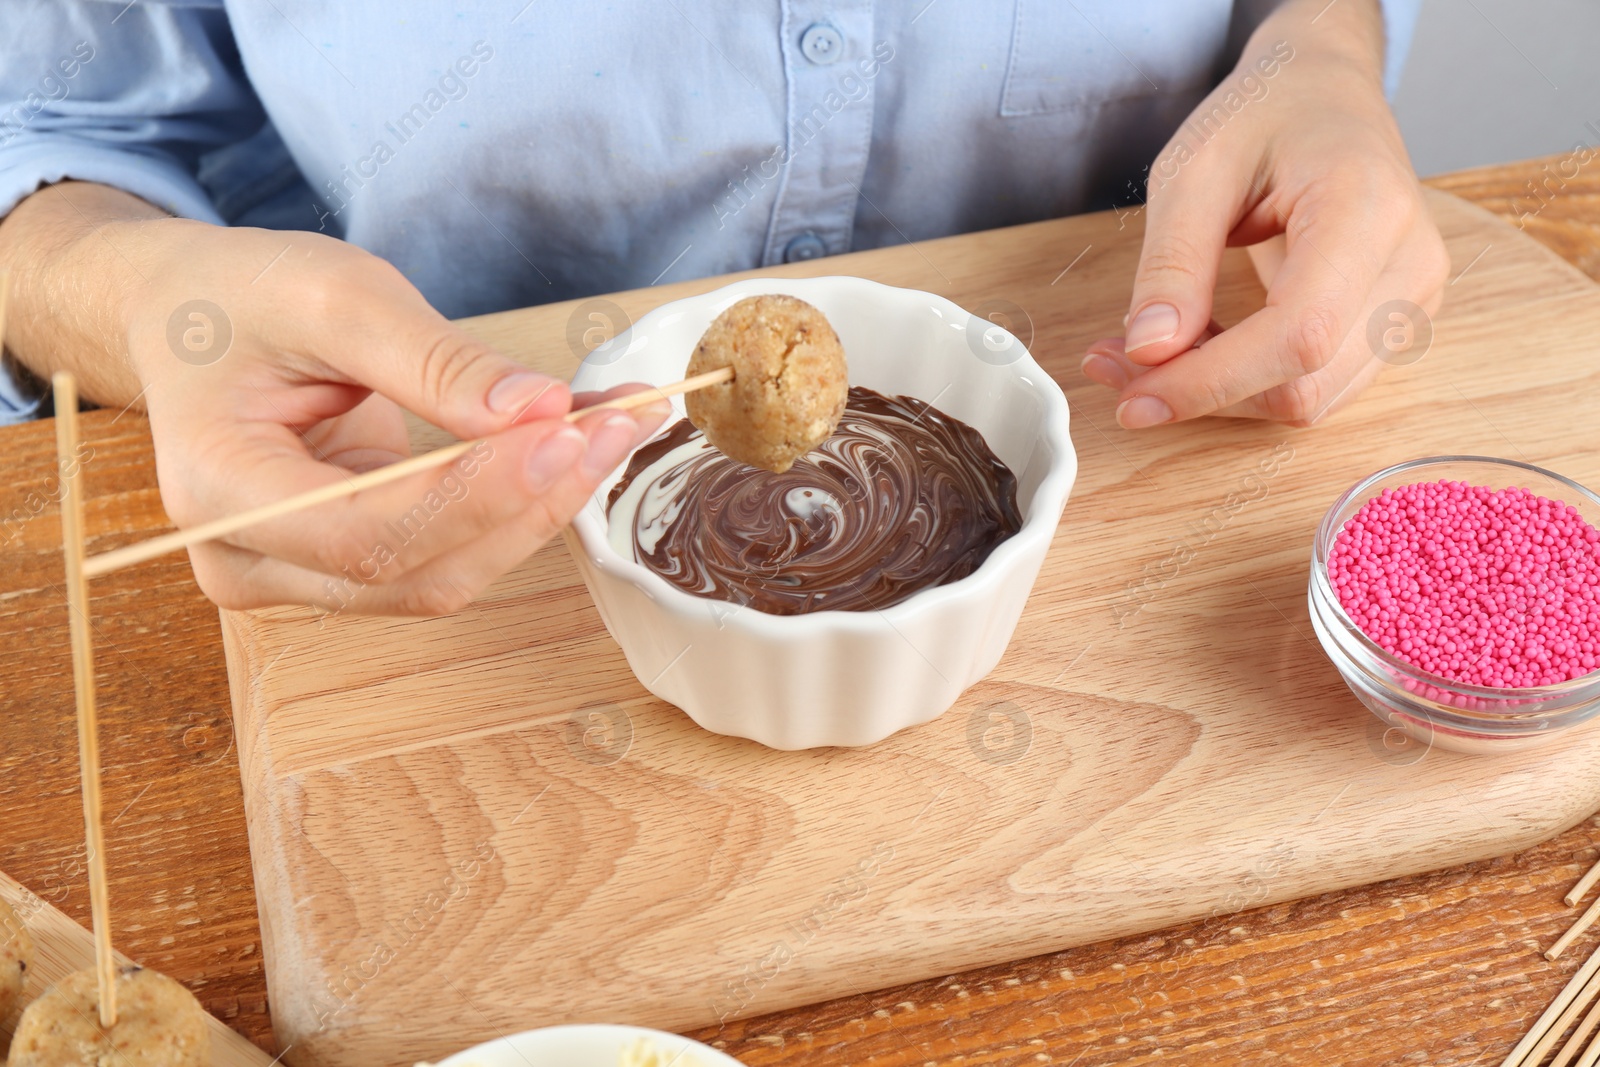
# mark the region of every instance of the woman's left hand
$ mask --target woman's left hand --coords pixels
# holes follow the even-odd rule
[[[1308,426],[1351,399],[1382,370],[1381,349],[1369,344],[1369,322],[1382,337],[1395,328],[1428,328],[1423,319],[1437,308],[1450,264],[1382,91],[1383,29],[1378,0],[1287,0],[1251,37],[1238,64],[1171,139],[1149,171],[1146,234],[1124,335],[1090,344],[1082,369],[1087,378],[1119,391],[1118,422],[1133,429],[1212,414],[1270,419]],[[1284,239],[1282,264],[1268,280],[1265,308],[1223,331],[1212,320],[1213,297],[1224,247],[1256,245],[1280,233]]]

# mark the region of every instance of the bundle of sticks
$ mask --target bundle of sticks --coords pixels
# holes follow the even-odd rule
[[[1595,1039],[1595,1032],[1600,1026],[1600,949],[1596,949],[1502,1063],[1502,1067],[1537,1067],[1565,1035],[1566,1039],[1548,1067],[1593,1067],[1600,1062],[1600,1039]],[[1543,955],[1553,961],[1600,918],[1600,899],[1596,899],[1582,915]],[[1597,862],[1566,895],[1564,901],[1568,907],[1575,907],[1600,879],[1600,862]],[[1576,1020],[1578,1025],[1568,1033]]]

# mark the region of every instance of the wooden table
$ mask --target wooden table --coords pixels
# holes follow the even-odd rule
[[[1593,820],[1550,842],[1512,857],[1281,905],[762,1017],[697,1034],[747,1063],[1062,1064],[1262,1062],[1356,1065],[1496,1063],[1581,961],[1581,950],[1552,965],[1538,954],[1573,918],[1559,898],[1600,850],[1600,825]],[[111,892],[120,948],[190,986],[208,1009],[269,1050],[273,1047],[217,615],[179,554],[96,580],[94,592]],[[53,427],[40,423],[0,430],[0,461],[7,473],[0,506],[0,867],[83,923],[88,923],[66,619],[55,503]],[[1429,183],[1501,214],[1600,280],[1600,220],[1600,188],[1600,170],[1561,179],[1560,156],[1434,178]],[[148,427],[138,415],[96,411],[85,418],[85,434],[95,445],[87,519],[91,530],[146,536],[169,527],[158,498]]]

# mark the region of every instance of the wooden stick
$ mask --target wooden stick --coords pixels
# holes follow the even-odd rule
[[[64,552],[79,743],[80,765],[99,1000],[99,1019],[103,1029],[110,1029],[117,1021],[115,981],[116,963],[112,950],[104,850],[95,687],[87,581],[84,563],[83,494],[78,454],[79,436],[76,386],[72,374],[58,371],[53,378]]]
[[[1597,861],[1590,869],[1574,886],[1564,898],[1564,903],[1570,907],[1575,906],[1594,886],[1600,879],[1600,861]]]
[[[654,387],[570,412],[564,418],[571,422],[594,411],[631,408],[650,402],[693,391],[732,380],[735,374],[734,369],[730,366],[718,368],[662,387]]]
[[[0,354],[3,354],[4,346],[5,326],[8,312],[11,286],[11,275],[9,270],[0,270]]]
[[[1594,1040],[1573,1067],[1594,1067],[1600,1060],[1600,1040]]]
[[[1548,1067],[1566,1067],[1582,1048],[1585,1042],[1600,1024],[1600,1000],[1596,1000],[1572,1036],[1562,1047]],[[1596,1044],[1595,1054],[1600,1056],[1600,1043]]]
[[[92,578],[187,547],[219,538],[256,524],[404,478],[410,474],[448,464],[477,445],[478,441],[463,441],[234,515],[90,557],[85,563],[84,576]],[[567,413],[564,417],[569,423],[595,411],[630,408],[730,380],[734,373],[731,367],[725,367],[666,386],[644,390]]]
[[[336,482],[257,508],[90,557],[85,563],[85,577],[94,577],[157,557],[175,550],[219,538],[260,522],[394,481],[416,472],[447,464],[470,450],[478,442],[464,441]]]
[[[1600,973],[1596,973],[1584,986],[1579,993],[1557,1019],[1548,1028],[1528,1053],[1522,1064],[1528,1067],[1540,1064],[1573,1022],[1585,1011],[1600,992]]]
[[[1559,940],[1543,953],[1548,960],[1554,960],[1575,940],[1600,918],[1600,899],[1597,899]]]
[[[1527,1053],[1541,1038],[1555,1019],[1561,1014],[1595,974],[1600,972],[1600,949],[1597,949],[1578,970],[1525,1035],[1502,1062],[1501,1067],[1522,1067]]]

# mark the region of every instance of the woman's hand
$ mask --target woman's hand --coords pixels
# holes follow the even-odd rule
[[[1450,263],[1381,90],[1383,32],[1377,0],[1288,0],[1253,34],[1237,66],[1171,139],[1149,171],[1146,232],[1124,336],[1092,343],[1082,365],[1087,378],[1119,391],[1118,421],[1130,430],[1210,414],[1272,419],[1308,426],[1345,403],[1376,376],[1382,365],[1368,339],[1368,322],[1376,314],[1390,326],[1384,305],[1396,300],[1430,314],[1438,304]],[[1224,331],[1211,320],[1214,294],[1223,247],[1253,245],[1283,234],[1283,261],[1269,279],[1265,308]]]
[[[365,613],[434,614],[456,610],[566,525],[609,471],[663,420],[665,404],[588,416],[573,426],[561,419],[574,401],[564,383],[524,369],[447,321],[388,263],[344,242],[316,234],[222,228],[151,213],[102,219],[78,243],[49,258],[54,285],[81,293],[94,314],[60,332],[101,402],[127,403],[135,387],[150,416],[163,504],[180,529],[280,499],[407,456],[405,408],[461,437],[485,440],[456,463],[262,524],[189,550],[201,589],[230,609],[292,603]],[[98,203],[126,194],[81,185],[53,192]],[[34,320],[22,332],[34,345],[51,326]],[[95,332],[104,351],[94,360]]]

